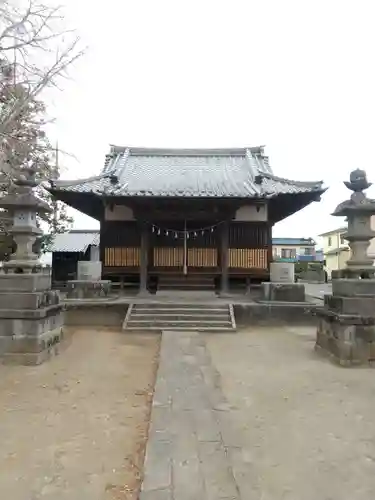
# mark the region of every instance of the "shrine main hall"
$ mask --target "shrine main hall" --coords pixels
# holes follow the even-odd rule
[[[183,287],[188,282],[204,286],[211,285],[222,294],[227,293],[231,282],[268,281],[272,254],[272,229],[273,225],[319,199],[324,190],[322,181],[303,182],[275,176],[263,147],[224,149],[158,149],[111,146],[102,170],[97,176],[71,181],[61,180],[51,181],[49,191],[59,200],[100,222],[100,255],[103,279],[124,280],[138,284],[140,293],[156,290],[167,283]]]

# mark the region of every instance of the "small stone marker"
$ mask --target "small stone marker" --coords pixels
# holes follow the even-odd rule
[[[305,302],[305,288],[304,284],[294,282],[294,263],[286,262],[272,262],[270,265],[270,282],[265,282],[261,284],[262,301],[267,302]]]
[[[67,299],[89,299],[108,298],[111,290],[111,286],[112,282],[109,280],[101,280],[102,269],[102,265],[101,261],[79,261],[77,265],[77,280],[71,280],[67,282]]]
[[[278,283],[295,283],[295,266],[294,262],[270,262],[270,281]]]

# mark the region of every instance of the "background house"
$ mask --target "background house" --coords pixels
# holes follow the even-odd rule
[[[350,251],[348,243],[345,239],[347,228],[345,225],[319,235],[322,245],[328,276],[330,277],[333,270],[343,269],[346,265],[346,263],[350,256]],[[368,254],[375,259],[375,238],[373,238],[368,249]],[[373,231],[375,231],[375,217],[372,217],[371,223]]]
[[[324,257],[326,269],[329,279],[333,270],[343,269],[345,266],[350,254],[349,250],[348,243],[345,239],[347,228],[346,226],[342,226],[327,232],[320,234]]]
[[[272,238],[272,252],[274,261],[295,262],[313,262],[321,260],[315,249],[317,243],[311,238]]]

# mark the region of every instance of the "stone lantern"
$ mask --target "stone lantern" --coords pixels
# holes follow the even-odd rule
[[[33,246],[37,237],[41,235],[42,231],[37,227],[36,218],[37,214],[50,212],[49,206],[35,195],[33,190],[38,184],[35,179],[35,169],[28,168],[22,170],[23,173],[14,182],[12,192],[0,199],[0,208],[6,209],[13,219],[13,223],[10,232],[17,247],[15,253],[11,255],[10,260],[3,265],[5,272],[28,273],[35,272],[40,265],[38,257],[33,251]]]
[[[60,301],[59,293],[51,290],[51,278],[49,270],[46,272],[42,269],[37,256],[32,249],[34,242],[41,232],[36,223],[36,213],[46,213],[49,209],[48,205],[35,195],[34,189],[38,184],[35,179],[35,169],[22,169],[22,174],[14,183],[11,192],[0,199],[0,208],[6,209],[13,219],[13,224],[10,231],[17,246],[15,253],[11,255],[9,262],[3,264],[4,273],[0,275],[0,354],[5,362],[28,365],[41,363],[60,350],[64,336],[63,327],[63,307]]]
[[[351,255],[345,268],[332,273],[332,295],[326,295],[324,299],[324,309],[318,310],[319,322],[316,344],[316,349],[329,355],[341,365],[348,366],[367,363],[375,361],[375,268],[373,264],[373,259],[366,253],[371,239],[375,237],[375,232],[371,228],[371,218],[375,213],[375,200],[368,199],[363,191],[372,185],[367,181],[366,173],[362,170],[357,169],[350,174],[350,181],[344,184],[353,192],[350,199],[339,204],[333,215],[346,217],[348,222],[348,229],[345,238],[349,243]]]
[[[340,273],[334,273],[334,277],[346,277],[350,278],[369,277],[373,277],[375,270],[373,263],[374,259],[367,254],[367,250],[370,244],[370,240],[375,236],[375,232],[371,228],[371,218],[375,213],[375,200],[368,199],[363,191],[372,185],[367,180],[366,173],[362,170],[357,169],[350,174],[350,182],[345,182],[346,187],[354,192],[349,199],[338,205],[332,216],[343,216],[347,218],[348,228],[345,238],[349,243],[351,255],[347,263],[347,267]]]

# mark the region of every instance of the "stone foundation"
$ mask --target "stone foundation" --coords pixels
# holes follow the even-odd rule
[[[27,336],[23,337],[13,338],[11,342],[8,346],[7,352],[3,355],[2,364],[31,365],[38,365],[59,354],[68,344],[68,339],[63,328],[61,327],[55,330],[46,332],[38,337],[33,337]]]
[[[64,340],[64,333],[63,329],[64,319],[63,306],[60,302],[59,293],[45,288],[50,282],[50,276],[41,274],[24,274],[14,275],[0,275],[0,353],[3,357],[2,362],[9,364],[33,365],[41,363],[60,351]]]
[[[324,298],[324,308],[318,311],[319,320],[316,343],[316,350],[327,354],[334,361],[343,366],[371,364],[375,361],[375,296],[369,295],[355,296],[343,295],[339,296],[327,294]],[[353,282],[351,290],[369,290],[374,283],[364,280],[337,280],[335,291],[351,293],[348,281]]]
[[[321,311],[319,321],[317,332],[317,336],[315,349],[330,357],[333,361],[342,366],[366,365],[375,366],[375,322],[374,318],[367,318],[367,325],[365,318],[354,315],[349,315],[338,314],[328,311]]]
[[[109,280],[88,281],[84,280],[72,280],[67,282],[67,299],[83,299],[102,298],[108,298],[111,290],[111,281]]]
[[[370,295],[375,297],[375,280],[369,279],[359,279],[341,278],[336,279],[332,279],[332,294],[336,296],[346,297],[361,296],[368,296]],[[374,312],[375,315],[375,309]]]
[[[261,284],[261,300],[264,301],[294,302],[305,302],[305,288],[303,284],[291,283],[283,283],[267,282]]]

